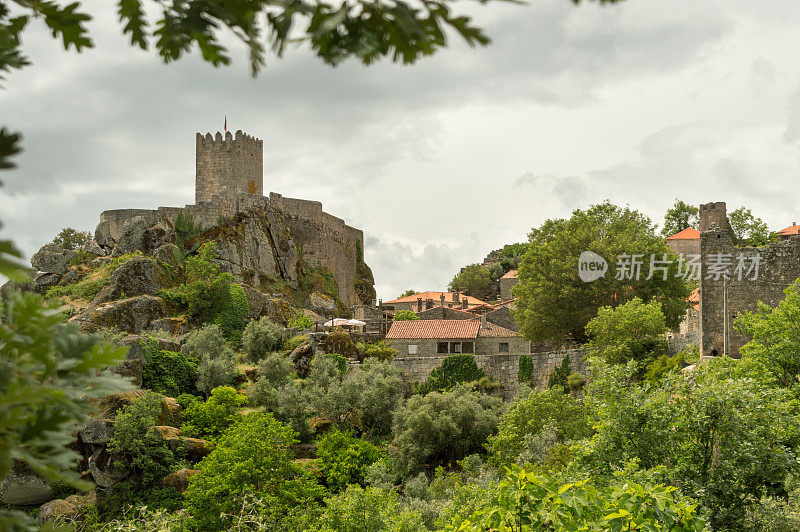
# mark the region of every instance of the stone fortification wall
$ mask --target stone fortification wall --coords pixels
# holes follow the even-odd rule
[[[525,355],[532,357],[533,365],[533,383],[540,388],[547,386],[549,377],[553,370],[561,365],[564,359],[569,355],[572,371],[584,375],[588,375],[588,369],[586,359],[586,353],[584,349],[565,349]],[[504,384],[504,395],[508,398],[512,398],[518,389],[519,354],[475,355],[476,364],[487,373]],[[411,382],[424,382],[432,370],[441,365],[446,355],[416,357],[400,356],[393,359],[392,364],[398,367],[403,371],[405,378]]]

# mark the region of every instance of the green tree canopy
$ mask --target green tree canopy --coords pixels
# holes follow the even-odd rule
[[[698,216],[699,210],[696,206],[688,204],[676,198],[674,205],[666,211],[664,218],[664,226],[661,233],[665,238],[675,234],[689,227],[697,226],[698,222]]]
[[[584,210],[575,210],[569,219],[548,220],[539,228],[534,228],[530,235],[531,246],[519,269],[519,282],[514,291],[518,298],[515,317],[526,337],[535,341],[562,342],[570,338],[579,341],[587,340],[585,328],[601,307],[616,307],[637,296],[645,302],[656,301],[660,304],[668,328],[677,328],[688,306],[689,289],[683,278],[679,277],[677,257],[654,231],[652,221],[638,211],[604,202]],[[585,251],[596,253],[609,264],[605,275],[591,282],[583,282],[579,276],[579,257]],[[635,256],[640,256],[641,268],[637,279],[633,265]],[[657,261],[668,261],[654,266],[663,266],[664,270],[650,269],[650,257]]]
[[[754,216],[748,208],[741,207],[727,214],[731,228],[738,243],[749,246],[761,246],[769,243],[775,239],[764,221]]]
[[[408,289],[399,295],[397,299],[402,298],[418,294],[421,292],[412,289]]]
[[[596,316],[587,324],[586,331],[589,338],[588,347],[596,354],[604,358],[608,363],[615,364],[626,363],[632,359],[645,365],[666,352],[666,339],[664,335],[667,331],[664,315],[657,300],[646,304],[637,297],[615,308],[609,307],[602,307]]]
[[[491,274],[489,270],[481,265],[477,264],[472,264],[467,266],[453,278],[449,285],[449,290],[454,291],[462,292],[473,297],[484,298],[491,279]]]

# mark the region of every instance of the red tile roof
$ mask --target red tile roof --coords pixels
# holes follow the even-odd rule
[[[403,321],[393,322],[386,336],[386,339],[448,339],[477,338],[480,327],[480,320],[416,320],[414,321]]]
[[[800,225],[794,224],[780,231],[778,231],[778,235],[785,236],[797,235],[800,234]]]
[[[677,239],[686,240],[694,240],[700,238],[700,231],[691,227],[689,227],[671,236],[667,237],[667,240],[679,240]]]
[[[514,279],[518,278],[518,270],[514,269],[512,269],[502,276],[501,279]]]
[[[453,292],[445,292],[428,291],[421,293],[412,295],[385,302],[385,304],[406,303],[416,303],[420,297],[424,301],[430,299],[436,302],[441,302],[441,295],[444,294],[446,303],[451,303],[460,305],[461,301],[455,301]],[[468,305],[476,305],[485,303],[485,302],[476,298],[463,294],[459,294],[462,300],[465,298],[468,300]]]
[[[511,330],[487,321],[486,323],[481,326],[478,335],[480,337],[504,338],[520,336],[519,334]]]

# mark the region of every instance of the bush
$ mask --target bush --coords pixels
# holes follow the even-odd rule
[[[574,392],[580,390],[584,387],[586,380],[583,376],[577,373],[571,373],[567,378],[567,385],[570,390]]]
[[[219,436],[238,419],[237,409],[247,404],[247,398],[243,394],[239,394],[233,387],[224,386],[213,389],[209,398],[205,402],[198,400],[191,402],[183,413],[183,422],[181,429],[187,436],[214,440]]]
[[[250,413],[235,424],[218,440],[216,448],[196,466],[201,471],[190,479],[188,488],[184,495],[187,509],[200,530],[224,530],[231,521],[230,516],[242,508],[244,499],[252,492],[266,499],[265,512],[272,518],[281,519],[295,507],[306,504],[323,495],[325,491],[305,471],[292,462],[290,446],[296,443],[295,434],[291,429],[278,421],[270,414]]]
[[[242,346],[250,361],[257,363],[260,360],[270,352],[280,350],[283,344],[283,328],[273,322],[267,317],[262,317],[257,320],[250,321],[245,328],[242,337]]]
[[[444,529],[448,531],[465,530],[630,530],[676,530],[696,532],[707,530],[705,521],[697,514],[697,505],[677,492],[676,488],[650,483],[640,483],[620,475],[607,484],[595,482],[591,479],[574,483],[565,478],[544,476],[513,466],[492,498],[479,510],[467,517],[456,518]]]
[[[426,381],[416,389],[420,393],[428,393],[434,391],[441,391],[449,389],[460,383],[466,383],[480,380],[485,374],[477,365],[473,354],[458,354],[446,357],[440,366],[431,371]]]
[[[286,341],[284,348],[286,351],[290,352],[292,351],[302,344],[309,341],[308,336],[304,335],[297,335]]]
[[[215,310],[214,323],[219,325],[225,338],[232,342],[234,345],[238,345],[241,341],[243,330],[246,326],[249,309],[247,297],[242,287],[238,284],[229,284],[226,295]]]
[[[375,446],[366,441],[337,430],[333,430],[317,440],[317,456],[320,460],[321,466],[328,485],[335,493],[344,489],[350,484],[365,485],[365,476],[367,468],[381,459],[381,453]]]
[[[315,323],[311,317],[301,313],[297,313],[288,321],[287,326],[289,328],[297,328],[303,330],[309,330],[314,327]]]
[[[76,250],[80,247],[89,243],[92,239],[92,233],[88,231],[85,232],[76,230],[70,227],[66,227],[61,230],[52,242],[60,246],[65,250]]]
[[[641,299],[635,298],[615,308],[609,307],[601,307],[597,314],[586,326],[586,332],[590,339],[587,347],[610,364],[623,364],[631,360],[637,361],[642,367],[666,352],[667,343],[664,335],[668,329],[661,304],[656,298],[645,305]],[[636,330],[636,335],[630,332]]]
[[[320,346],[323,352],[332,354],[334,353],[339,354],[347,358],[358,359],[358,351],[348,332],[337,331],[329,334],[320,342]]]
[[[567,355],[562,361],[561,365],[556,368],[554,368],[549,377],[548,382],[548,388],[557,388],[565,393],[568,393],[570,389],[567,382],[567,378],[572,372],[570,365],[570,357]]]
[[[533,376],[533,363],[532,358],[530,354],[524,354],[519,356],[518,382],[525,383],[531,383]]]
[[[398,352],[393,348],[389,342],[385,340],[367,343],[364,347],[362,360],[369,358],[374,358],[380,361],[391,361]]]
[[[563,393],[557,389],[549,389],[545,391],[533,391],[524,398],[517,400],[501,418],[498,433],[490,438],[488,448],[492,454],[491,462],[499,468],[517,462],[519,455],[526,449],[526,436],[535,436],[541,434],[547,425],[556,427],[556,443],[580,440],[591,435],[591,425],[589,419],[589,409],[571,396]]]
[[[108,444],[108,451],[118,456],[113,465],[123,470],[132,470],[135,475],[139,477],[142,486],[147,486],[158,482],[175,468],[175,457],[160,434],[151,427],[157,425],[162,411],[162,398],[156,394],[150,393],[124,407],[115,417],[114,433]]]
[[[415,395],[395,413],[392,430],[394,438],[391,448],[397,470],[405,478],[426,468],[431,469],[437,465],[449,466],[468,455],[481,451],[487,438],[496,432],[499,420],[498,413],[502,404],[501,400],[478,392],[463,386],[457,386],[451,391],[430,393],[424,396]]]
[[[394,313],[393,321],[415,321],[421,319],[413,311],[409,310],[399,310]]]
[[[145,359],[145,363],[143,369],[142,386],[161,394],[173,397],[183,394],[197,394],[197,385],[198,363],[197,359],[180,352],[166,351],[159,350],[157,339],[145,337],[140,340],[141,350]]]
[[[398,495],[393,492],[372,487],[364,488],[359,486],[351,485],[343,493],[325,499],[325,509],[317,524],[321,532],[338,532],[342,531],[355,532],[415,532],[426,529],[423,523],[409,508],[403,506]]]
[[[197,388],[206,394],[216,387],[225,386],[232,384],[237,374],[236,367],[235,353],[227,343],[219,326],[214,323],[192,332],[187,339],[186,347],[189,352],[199,359],[197,371]]]

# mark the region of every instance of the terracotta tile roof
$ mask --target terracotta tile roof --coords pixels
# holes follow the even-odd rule
[[[667,240],[694,240],[700,238],[700,231],[691,227],[689,227],[671,236],[667,237]]]
[[[386,339],[467,339],[477,338],[480,327],[480,320],[417,320],[415,321],[403,321],[393,322],[386,336]]]
[[[385,304],[404,303],[416,303],[418,298],[422,298],[423,302],[429,299],[434,300],[432,301],[441,303],[441,295],[444,294],[446,303],[452,303],[460,305],[462,301],[455,301],[453,292],[445,292],[427,291],[422,293],[404,297],[385,302]],[[478,305],[486,302],[464,294],[460,294],[461,299],[466,298],[468,301],[468,305]]]
[[[481,326],[477,336],[481,337],[504,338],[521,336],[519,334],[511,330],[487,321],[486,323]]]
[[[496,307],[490,304],[486,303],[481,304],[469,306],[468,308],[461,310],[468,312],[472,312],[483,309],[491,310],[495,310],[497,308]]]
[[[502,276],[501,279],[514,279],[518,278],[518,270],[514,269],[512,269]]]
[[[497,304],[493,306],[497,309],[501,308],[514,302],[518,298],[513,298],[508,300],[497,303]]]
[[[800,234],[800,225],[794,223],[794,224],[780,231],[778,231],[778,235],[785,236],[789,236],[796,235]]]

